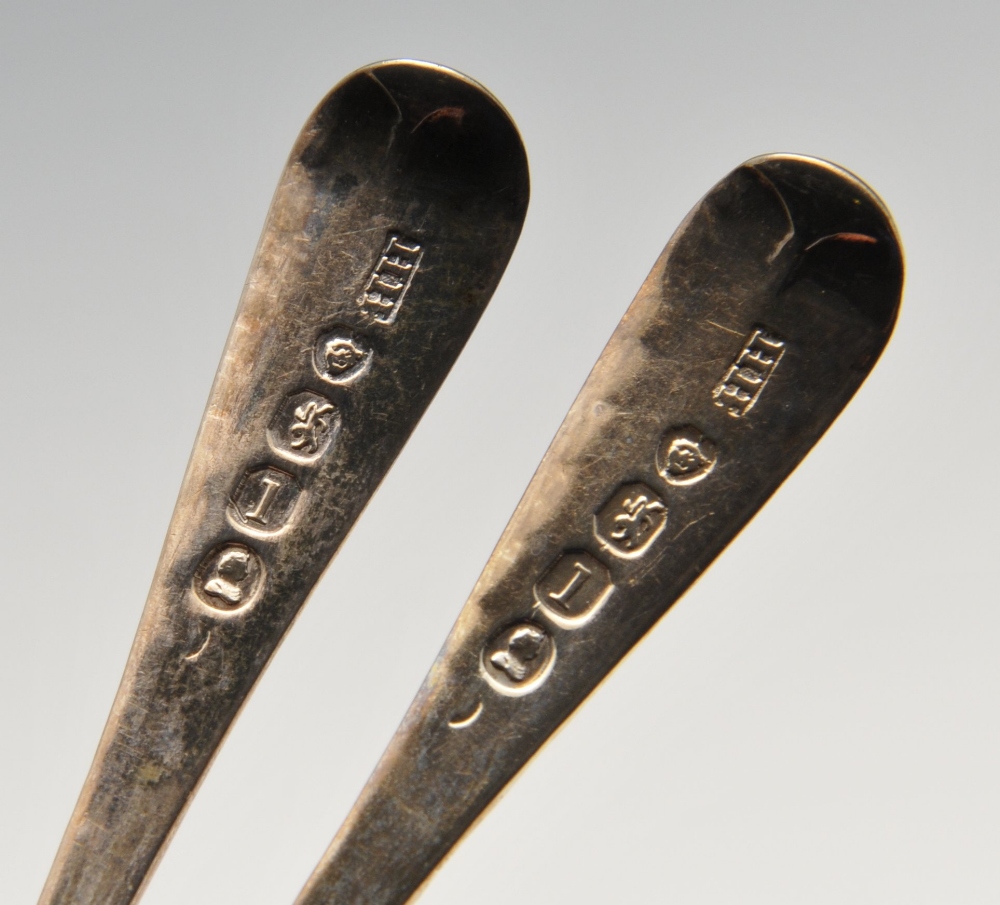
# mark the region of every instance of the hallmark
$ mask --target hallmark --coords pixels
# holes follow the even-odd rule
[[[275,533],[286,526],[300,494],[300,487],[294,477],[270,465],[249,471],[245,474],[232,495],[229,508],[231,521],[240,529],[263,533]]]
[[[341,427],[341,418],[339,410],[328,398],[314,392],[304,391],[288,397],[279,409],[267,430],[270,445],[278,454],[295,461],[306,463],[314,462],[324,454],[335,438]]]
[[[378,322],[384,324],[391,324],[395,319],[404,297],[411,284],[424,254],[420,244],[397,235],[390,235],[383,251],[370,275],[357,303]]]
[[[692,484],[702,480],[710,474],[716,465],[718,455],[716,445],[713,441],[706,437],[695,427],[689,425],[669,430],[661,439],[656,455],[656,468],[661,477],[669,484],[679,486]]]
[[[578,551],[563,554],[534,586],[535,600],[548,617],[563,627],[575,628],[592,618],[608,598],[614,589],[608,569],[587,552]]]
[[[621,486],[594,517],[594,529],[596,538],[615,555],[625,558],[634,558],[642,556],[667,524],[667,506],[654,491],[641,482]]]
[[[343,384],[353,381],[366,371],[372,359],[372,350],[363,340],[345,328],[338,328],[321,336],[317,342],[314,354],[314,364],[317,374],[324,380],[332,384]]]
[[[535,690],[547,677],[555,660],[555,647],[553,639],[543,627],[531,622],[521,622],[508,627],[493,637],[485,646],[482,656],[482,663],[485,674],[491,685],[502,694],[519,695]]]
[[[784,341],[758,328],[749,336],[739,354],[720,382],[714,389],[712,394],[715,399],[715,405],[725,409],[729,415],[737,418],[745,416],[756,403],[763,389],[784,353],[786,345]]]
[[[248,547],[241,544],[226,544],[209,553],[195,572],[194,588],[202,602],[215,610],[232,611],[242,609],[252,603],[262,583],[263,569],[259,556]]]

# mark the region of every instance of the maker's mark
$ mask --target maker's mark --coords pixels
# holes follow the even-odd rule
[[[403,299],[413,280],[423,256],[422,246],[414,241],[398,235],[390,235],[383,251],[371,273],[358,300],[359,305],[376,321],[383,324],[390,324],[395,320]]]
[[[746,340],[740,352],[712,393],[716,406],[723,408],[731,417],[742,418],[753,408],[785,351],[786,342],[758,327]]]

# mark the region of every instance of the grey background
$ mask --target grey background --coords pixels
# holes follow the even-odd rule
[[[149,888],[145,905],[289,903],[339,825],[411,699],[569,404],[662,246],[698,197],[743,159],[771,150],[819,154],[855,170],[892,208],[906,247],[909,279],[897,334],[866,386],[821,444],[723,557],[530,766],[437,875],[422,901],[444,903],[987,903],[1000,896],[1000,715],[995,560],[997,405],[998,6],[984,2],[613,2],[53,3],[0,1],[0,557],[0,901],[29,904],[37,897],[93,753],[123,667],[198,422],[272,192],[294,138],[315,103],[349,71],[377,59],[414,56],[447,64],[478,78],[504,102],[520,126],[530,157],[534,195],[522,239],[494,301],[450,378],[304,612],[234,729]]]

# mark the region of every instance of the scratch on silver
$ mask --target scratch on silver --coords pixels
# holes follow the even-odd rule
[[[766,186],[771,190],[782,206],[788,223],[788,230],[775,246],[766,259],[768,264],[773,263],[787,244],[795,236],[795,226],[787,203],[781,193],[770,179],[756,167],[750,167],[751,172]]]
[[[390,100],[396,109],[397,119],[390,131],[386,148],[387,152],[392,145],[394,141],[397,128],[402,123],[404,118],[402,110],[398,102],[389,90],[373,71],[368,71],[367,75],[374,81]]]

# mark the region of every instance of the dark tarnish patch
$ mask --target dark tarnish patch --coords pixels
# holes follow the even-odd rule
[[[327,192],[318,194],[315,207],[304,226],[304,233],[309,240],[314,240],[321,236],[326,227],[330,224],[333,209],[347,200],[349,196],[360,184],[359,179],[352,173],[341,173],[334,178],[331,187]]]
[[[359,181],[357,177],[350,173],[345,173],[337,176],[334,181],[330,194],[335,202],[341,201],[354,189],[358,187]]]
[[[887,334],[895,320],[902,282],[902,254],[892,225],[878,201],[863,184],[843,172],[830,167],[815,165],[804,159],[777,158],[754,162],[754,169],[764,172],[786,203],[796,227],[796,236],[785,248],[794,255],[783,281],[782,291],[787,291],[797,284],[807,283],[822,293],[832,293],[870,322],[877,331]]]
[[[891,324],[898,294],[897,267],[893,247],[875,237],[863,233],[843,232],[824,236],[809,244],[800,254],[789,275],[785,288],[802,281],[808,281],[822,290],[836,293],[883,330]]]
[[[329,169],[335,165],[344,147],[353,147],[356,160],[381,159],[386,140],[403,117],[398,103],[374,74],[364,71],[355,74],[327,95],[314,112],[312,120],[293,153],[311,177],[322,182],[329,178]]]

